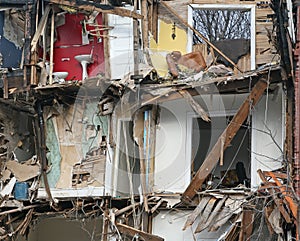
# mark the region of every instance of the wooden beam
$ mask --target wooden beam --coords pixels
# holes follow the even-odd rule
[[[153,40],[154,38],[155,42],[158,42],[158,4],[157,2],[153,2],[153,6],[152,15],[152,20],[151,24],[152,24],[151,32],[153,36]]]
[[[112,9],[103,9],[92,4],[80,5],[77,4],[76,1],[62,0],[49,0],[49,2],[57,4],[64,5],[69,7],[73,7],[79,10],[83,10],[91,12],[96,11],[103,13],[113,14],[118,15],[125,17],[128,17],[138,19],[143,19],[143,17],[142,15],[130,10],[123,8],[119,7],[115,7]]]
[[[240,107],[235,115],[232,120],[218,139],[216,143],[212,149],[203,162],[201,166],[185,191],[182,196],[182,202],[190,203],[197,192],[201,188],[202,184],[213,169],[217,163],[221,155],[221,151],[222,138],[224,138],[224,144],[223,148],[224,152],[229,145],[239,129],[250,113],[251,108],[256,105],[260,98],[263,94],[268,85],[264,79],[260,79],[253,88],[251,92],[247,98]]]
[[[117,227],[119,232],[122,234],[127,235],[133,238],[134,237],[137,235],[143,239],[143,240],[152,241],[164,241],[164,239],[156,235],[153,235],[143,231],[141,231],[132,227],[123,224],[117,223],[116,222],[116,227]]]
[[[179,90],[179,92],[190,105],[193,109],[204,121],[209,122],[210,122],[210,119],[208,115],[205,110],[201,107],[201,105],[194,100],[192,96],[188,91],[189,90],[184,89],[183,90]]]
[[[141,12],[144,17],[142,21],[142,31],[143,49],[149,48],[148,47],[148,35],[149,37],[148,30],[149,32],[148,23],[148,0],[141,0]]]
[[[43,34],[47,21],[51,8],[50,5],[47,5],[45,9],[44,15],[42,17],[35,33],[32,39],[31,44],[31,52],[34,52],[36,48],[38,41],[41,35]]]
[[[55,24],[55,13],[53,5],[52,7],[52,13],[51,24],[51,28],[50,45],[50,63],[49,80],[49,84],[52,85],[53,83],[53,78],[52,73],[53,75],[54,56],[54,40]]]
[[[176,11],[165,2],[164,1],[160,1],[161,4],[165,7],[185,26],[190,29],[197,35],[207,44],[211,47],[224,58],[238,70],[241,72],[242,72],[234,62],[230,59],[220,50],[214,45],[204,36],[197,30],[192,26],[185,21]]]

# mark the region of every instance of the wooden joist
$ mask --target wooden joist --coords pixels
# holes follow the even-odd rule
[[[91,4],[82,5],[78,5],[74,0],[74,2],[66,0],[49,0],[49,2],[75,8],[79,10],[83,10],[91,12],[96,11],[104,13],[119,15],[124,17],[128,17],[138,19],[143,19],[143,17],[142,15],[130,10],[123,8],[119,7],[115,7],[112,9],[103,9],[99,7],[95,6]]]
[[[203,183],[215,166],[220,158],[221,154],[222,142],[223,137],[224,139],[223,152],[227,148],[236,134],[239,129],[250,113],[251,108],[256,105],[260,98],[263,94],[268,85],[266,81],[261,78],[255,85],[247,98],[240,107],[238,111],[232,120],[224,131],[221,135],[212,149],[203,162],[201,166],[185,191],[182,196],[182,202],[190,203],[197,192],[201,187]]]

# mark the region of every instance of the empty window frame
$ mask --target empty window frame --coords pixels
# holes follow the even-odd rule
[[[249,41],[250,43],[251,69],[255,69],[255,5],[246,4],[242,5],[209,4],[191,4],[188,9],[188,18],[189,24],[197,30],[211,42],[214,43],[222,41],[234,40],[235,41],[241,40],[245,42]],[[202,42],[201,38],[196,35],[189,29],[188,50],[192,51],[193,44],[201,43]]]

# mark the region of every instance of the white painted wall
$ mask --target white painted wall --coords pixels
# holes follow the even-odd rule
[[[121,16],[108,14],[108,25],[114,27],[113,29],[109,31],[109,35],[113,37],[110,38],[110,55],[111,75],[111,79],[117,79],[122,78],[125,74],[133,70],[133,23],[132,18],[124,17]],[[130,7],[127,8],[130,9]]]
[[[251,186],[255,187],[259,185],[261,181],[257,173],[257,169],[268,170],[273,170],[281,167],[282,156],[281,149],[282,151],[284,146],[285,126],[285,115],[284,100],[283,95],[281,89],[280,89],[277,95],[272,94],[266,95],[262,97],[262,98],[253,111],[252,122],[253,122],[252,135],[252,156],[251,154],[252,163]],[[272,135],[279,146],[281,150],[275,144],[270,135],[268,135],[269,131],[270,128]]]
[[[193,211],[183,211],[177,212],[174,210],[172,211],[161,211],[153,220],[153,231],[152,229],[153,234],[157,235],[163,238],[167,241],[193,241],[195,240],[200,241],[205,240],[209,241],[210,240],[216,240],[225,232],[228,227],[229,226],[225,225],[215,232],[208,232],[205,230],[199,234],[195,234],[194,238],[192,230],[195,230],[197,226],[197,219],[191,229],[189,228],[183,232],[182,229],[186,221],[188,216]]]
[[[157,128],[155,166],[154,187],[154,191],[177,192],[183,192],[189,184],[191,179],[190,175],[191,155],[191,134],[187,131],[190,119],[194,116],[193,111],[183,98],[175,101],[164,102],[161,106],[160,124]],[[195,98],[210,115],[225,115],[226,112],[234,113],[238,108],[247,95],[225,95],[227,96],[212,95],[202,96],[195,97]]]

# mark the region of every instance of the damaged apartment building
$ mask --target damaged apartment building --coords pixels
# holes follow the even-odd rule
[[[300,196],[300,97],[299,75],[300,6],[298,1],[218,0],[133,0],[93,0],[0,0],[0,141],[0,240],[58,241],[63,240],[142,240],[167,241],[222,240],[230,241],[263,240],[300,240],[299,213],[298,205]]]

